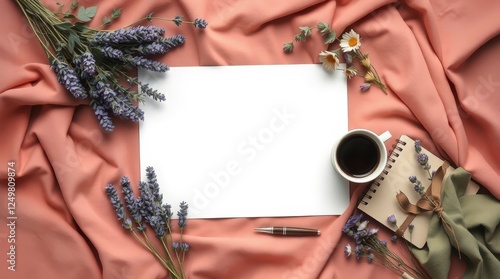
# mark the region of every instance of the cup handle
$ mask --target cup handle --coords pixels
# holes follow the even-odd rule
[[[385,132],[378,136],[382,142],[385,142],[392,137],[392,135],[389,131],[385,131]]]

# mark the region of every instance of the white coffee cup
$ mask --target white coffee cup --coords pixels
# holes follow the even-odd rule
[[[371,181],[377,178],[385,169],[387,162],[387,149],[384,143],[393,136],[387,131],[379,135],[369,130],[363,129],[355,129],[349,131],[338,140],[332,148],[331,157],[332,164],[339,174],[349,181],[356,183],[363,183]]]

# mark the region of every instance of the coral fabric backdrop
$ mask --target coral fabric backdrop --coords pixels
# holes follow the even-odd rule
[[[360,77],[349,81],[349,128],[367,128],[379,133],[389,129],[395,138],[404,133],[421,140],[425,147],[456,165],[463,167],[496,198],[500,198],[500,123],[498,119],[500,103],[500,66],[496,62],[500,56],[500,23],[494,10],[500,10],[500,2],[491,0],[465,1],[370,1],[342,0],[336,1],[300,0],[271,2],[262,0],[84,1],[80,5],[99,7],[97,18],[107,15],[114,8],[123,8],[123,15],[111,26],[117,29],[153,11],[156,16],[171,17],[179,14],[189,18],[205,18],[209,25],[205,31],[158,21],[152,24],[166,27],[166,35],[185,34],[187,43],[161,57],[162,62],[175,66],[318,63],[318,53],[325,48],[318,36],[297,46],[292,54],[283,53],[282,44],[291,41],[299,26],[314,25],[319,21],[330,23],[339,34],[354,28],[362,37],[362,46],[390,90],[387,96],[374,87],[367,92],[359,92]],[[120,226],[104,192],[106,183],[118,184],[121,175],[128,175],[132,181],[139,181],[138,124],[115,119],[115,132],[105,134],[85,101],[75,101],[57,81],[35,36],[14,1],[2,1],[0,11],[2,18],[0,48],[0,130],[0,220],[5,223],[0,226],[0,278],[166,278],[166,273],[156,259]],[[382,266],[344,257],[343,248],[348,241],[340,229],[356,207],[355,203],[365,185],[352,185],[352,203],[342,216],[286,218],[253,218],[202,220],[189,220],[184,236],[191,246],[184,267],[189,278],[398,278]],[[7,180],[7,162],[16,160],[16,272],[8,271]],[[268,224],[313,227],[323,230],[320,238],[279,238],[254,234],[253,228]],[[451,279],[463,273],[464,264],[453,254]],[[56,1],[43,0],[53,10],[57,10]],[[380,237],[388,239],[392,234],[381,228]],[[400,255],[408,261],[408,252],[398,249]]]

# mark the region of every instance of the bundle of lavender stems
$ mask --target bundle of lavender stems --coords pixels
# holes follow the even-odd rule
[[[15,0],[23,12],[47,56],[50,66],[54,71],[58,80],[75,98],[88,100],[102,128],[110,133],[114,128],[112,116],[118,117],[133,121],[144,120],[144,112],[139,108],[138,103],[144,101],[146,96],[158,101],[165,101],[165,95],[151,88],[148,84],[142,83],[132,73],[134,69],[145,69],[157,72],[165,72],[170,69],[166,64],[153,60],[152,56],[164,54],[185,43],[185,37],[180,34],[165,37],[165,28],[149,25],[134,25],[142,21],[151,21],[155,19],[170,20],[178,26],[184,23],[192,24],[195,28],[204,29],[207,25],[205,20],[198,18],[191,22],[184,21],[182,16],[176,16],[172,19],[156,18],[150,14],[145,17],[126,27],[114,30],[101,30],[85,25],[96,13],[97,7],[88,8],[86,13],[73,15],[72,11],[76,10],[78,3],[74,1],[66,12],[55,12],[51,11],[37,0]],[[105,20],[106,25],[121,15],[121,11],[115,11]]]

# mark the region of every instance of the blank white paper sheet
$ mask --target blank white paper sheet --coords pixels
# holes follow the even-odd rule
[[[181,200],[189,204],[188,218],[280,217],[291,216],[340,215],[347,208],[349,201],[349,184],[333,168],[330,158],[333,143],[348,130],[347,93],[346,78],[342,71],[327,72],[318,64],[288,65],[211,66],[191,67],[173,67],[165,74],[139,71],[139,80],[166,95],[166,102],[147,101],[140,106],[145,112],[145,121],[140,123],[140,153],[142,180],[146,181],[145,168],[151,165],[156,171],[164,201],[172,205],[175,213]]]

